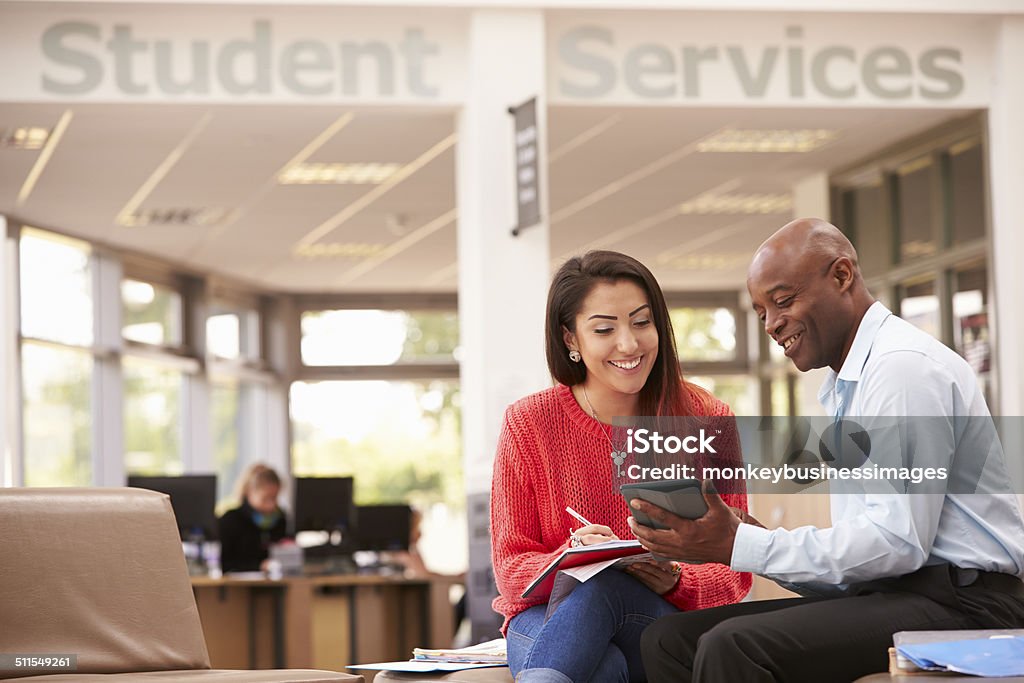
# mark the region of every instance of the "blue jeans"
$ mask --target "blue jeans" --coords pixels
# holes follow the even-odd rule
[[[588,681],[603,683],[623,683],[645,680],[640,648],[640,636],[646,627],[660,617],[678,612],[674,606],[632,577],[620,571],[609,569],[581,584],[561,603],[548,621],[544,621],[546,605],[536,606],[512,617],[507,634],[507,647],[510,670],[521,683],[584,683]]]

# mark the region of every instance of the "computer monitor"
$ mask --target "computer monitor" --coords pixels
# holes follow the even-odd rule
[[[355,527],[356,511],[353,499],[353,477],[311,477],[295,479],[294,496],[294,531],[340,531],[345,538]]]
[[[356,542],[359,550],[382,551],[407,550],[409,546],[411,528],[412,508],[408,505],[372,505],[357,507],[357,517]]]
[[[129,475],[127,479],[127,486],[152,490],[168,494],[183,541],[198,538],[208,540],[217,539],[217,519],[215,513],[217,477],[213,474],[194,474],[178,476],[151,476]]]

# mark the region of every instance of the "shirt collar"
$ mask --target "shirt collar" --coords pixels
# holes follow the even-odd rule
[[[885,319],[893,314],[881,302],[876,301],[867,310],[859,323],[855,337],[845,360],[838,373],[830,369],[828,374],[818,394],[819,401],[823,401],[826,396],[833,391],[837,381],[856,382],[860,380],[861,374],[866,363],[875,339]]]

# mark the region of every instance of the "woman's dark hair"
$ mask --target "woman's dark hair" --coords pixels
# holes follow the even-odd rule
[[[582,383],[588,374],[584,364],[571,361],[564,341],[563,327],[576,334],[576,319],[584,300],[598,283],[633,282],[644,291],[650,304],[653,321],[658,333],[658,354],[649,376],[639,395],[640,415],[690,415],[689,397],[683,388],[683,380],[676,351],[674,334],[663,293],[655,278],[647,268],[634,258],[618,252],[599,250],[569,259],[554,275],[547,298],[545,339],[547,364],[552,377],[560,383],[570,386]]]

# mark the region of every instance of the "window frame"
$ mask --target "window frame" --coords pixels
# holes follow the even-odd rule
[[[988,310],[993,312],[996,295],[992,274],[991,207],[987,198],[989,182],[986,161],[990,152],[982,115],[971,115],[945,124],[842,170],[830,178],[833,215],[847,216],[849,211],[846,200],[847,193],[866,184],[866,179],[881,174],[888,194],[884,196],[889,222],[884,228],[892,239],[890,265],[880,272],[864,279],[869,290],[895,312],[900,310],[900,285],[929,279],[934,281],[939,304],[939,340],[954,349],[952,298],[954,273],[966,266],[981,264],[986,267],[989,297]],[[899,260],[898,203],[892,192],[894,175],[903,164],[927,156],[932,159],[933,234],[938,247],[935,254],[909,260]],[[966,144],[980,144],[983,162],[981,170],[985,192],[982,220],[982,236],[957,244],[953,242],[951,173],[950,160],[952,151]],[[994,414],[998,414],[998,364],[996,324],[990,324],[993,335],[988,382],[993,388],[989,403]],[[857,228],[849,230],[855,245]]]
[[[685,376],[690,375],[726,375],[749,374],[751,370],[751,362],[749,346],[748,313],[742,308],[740,292],[736,290],[723,290],[721,291],[693,292],[670,291],[665,293],[665,301],[669,310],[677,308],[725,308],[732,312],[736,327],[736,342],[734,359],[723,361],[694,361],[680,358],[680,365]]]
[[[335,365],[313,366],[304,364],[301,355],[301,321],[303,313],[330,310],[444,311],[458,313],[458,300],[456,294],[442,293],[372,293],[368,294],[332,295],[299,295],[294,298],[294,315],[290,323],[295,335],[291,359],[296,372],[293,381],[358,380],[403,380],[460,379],[460,362],[454,359],[447,362],[432,362],[400,361],[390,365]]]
[[[195,312],[195,302],[190,295],[195,285],[194,279],[177,273],[172,269],[134,258],[123,259],[123,271],[121,280],[131,280],[158,286],[178,294],[181,304],[179,325],[182,339],[176,344],[151,344],[122,337],[124,333],[120,330],[125,351],[133,353],[144,353],[149,352],[169,357],[174,356],[180,358],[196,358],[196,330],[192,322]],[[124,307],[119,287],[117,302]]]
[[[11,455],[0,460],[2,484],[22,487],[25,482],[25,456],[21,350],[24,342],[79,350],[93,355],[93,369],[89,391],[93,429],[91,444],[92,484],[98,486],[124,486],[127,472],[124,457],[124,375],[122,360],[129,357],[151,361],[182,372],[182,407],[179,428],[183,470],[186,474],[213,471],[213,447],[211,425],[210,384],[216,376],[231,376],[258,388],[258,410],[248,410],[238,440],[263,445],[250,459],[267,461],[286,472],[289,465],[287,386],[283,372],[268,362],[271,299],[261,291],[130,252],[111,248],[102,243],[45,226],[28,225],[0,215],[0,222],[6,222],[4,250],[9,268],[4,269],[5,317],[12,330],[10,360],[5,364],[17,380],[9,383],[4,397],[12,404],[3,417],[9,428],[0,431]],[[76,345],[23,335],[20,316],[20,237],[25,227],[88,244],[93,318],[93,344]],[[121,281],[131,279],[169,288],[181,295],[181,344],[156,345],[125,339],[122,334],[122,308]],[[220,298],[257,305],[260,360],[242,363],[205,357],[205,312],[210,291]],[[280,443],[281,453],[272,453],[275,437]]]

